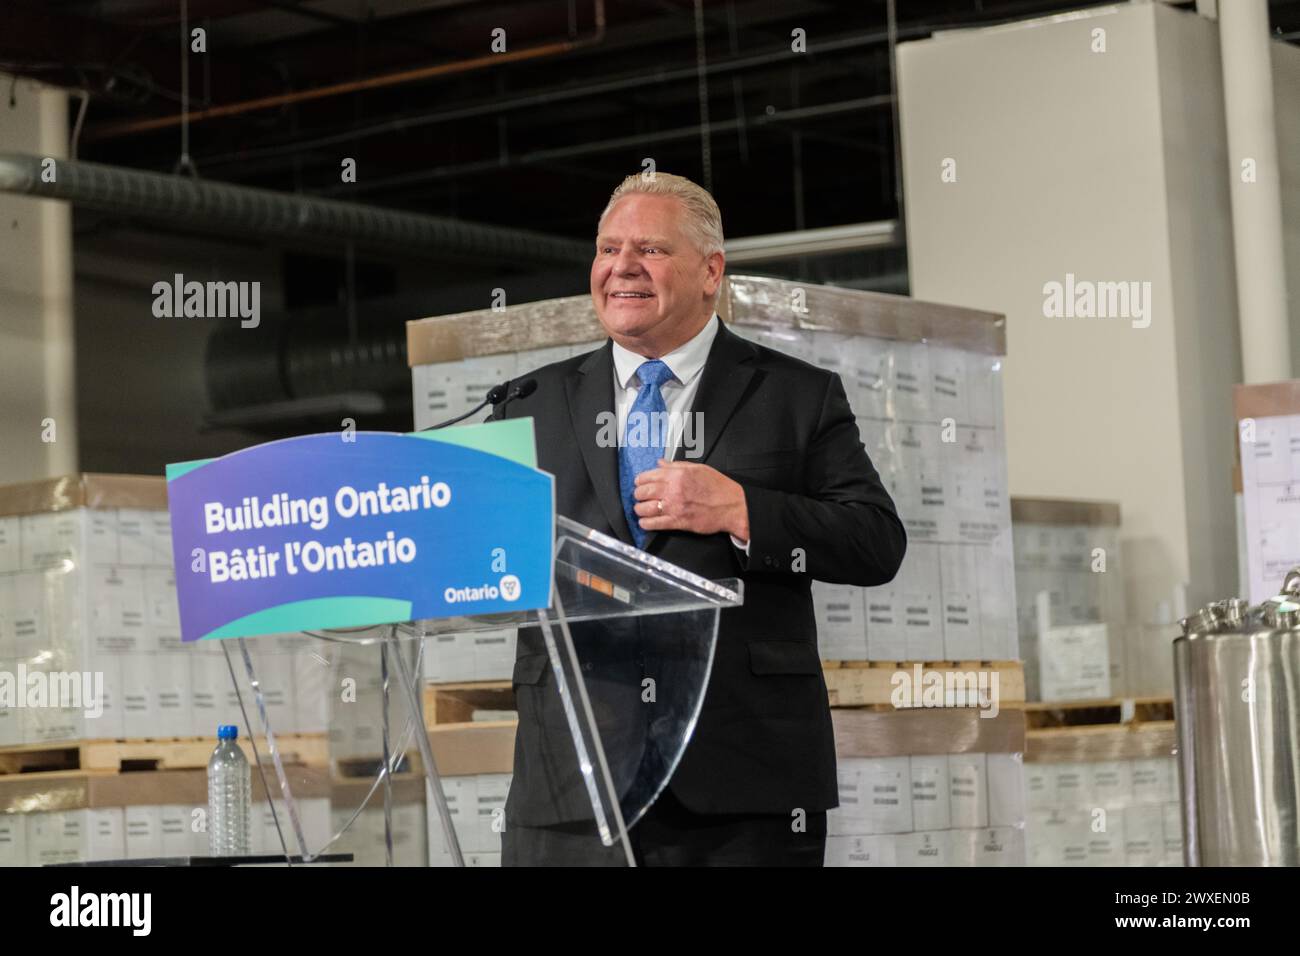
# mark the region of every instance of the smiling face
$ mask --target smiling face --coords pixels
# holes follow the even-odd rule
[[[686,209],[672,196],[633,193],[619,200],[600,225],[591,272],[591,292],[597,316],[607,333],[622,346],[650,358],[661,357],[695,336],[713,314],[714,297],[723,274],[724,258],[721,252],[703,256],[680,226]]]

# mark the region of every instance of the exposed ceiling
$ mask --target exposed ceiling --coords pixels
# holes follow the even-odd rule
[[[900,219],[891,70],[890,2],[883,0],[186,0],[0,0],[0,70],[77,90],[85,104],[75,139],[77,159],[379,206],[590,242],[596,217],[617,181],[652,158],[658,169],[682,173],[709,187],[720,202],[728,239]],[[585,271],[402,249],[345,248],[338,242],[275,241],[253,231],[235,238],[278,266],[280,315],[258,336],[214,334],[205,364],[209,428],[240,420],[255,434],[289,434],[312,425],[310,410],[295,419],[283,403],[380,394],[383,411],[364,422],[374,427],[410,427],[402,322],[417,315],[483,307],[487,289],[509,276],[514,302],[584,291]],[[896,241],[865,249],[746,263],[746,270],[905,293],[906,252]],[[897,0],[892,40],[916,40],[938,30],[1018,20],[1097,4],[1056,0]],[[122,275],[124,249],[167,248],[167,237],[195,231],[174,220],[145,227],[120,212],[80,209],[76,213],[78,274]],[[1300,39],[1300,0],[1270,0],[1272,28],[1284,40]],[[185,54],[182,38],[203,29],[206,52]],[[792,53],[792,33],[802,30],[807,53]],[[356,182],[343,182],[344,160],[356,161]],[[493,50],[494,31],[504,31],[504,51]],[[338,418],[331,404],[317,418]]]
[[[207,53],[189,57],[189,156],[202,177],[543,230],[586,239],[616,177],[641,168],[644,157],[709,184],[726,212],[728,235],[737,237],[897,217],[887,6],[884,0],[703,0],[671,0],[188,0],[188,27],[205,29]],[[78,148],[80,158],[160,171],[175,170],[182,150],[181,1],[177,0],[6,0],[0,17],[0,68],[85,90],[90,97]],[[1049,0],[899,0],[896,36],[906,41],[939,29],[1022,18],[1087,5]],[[1272,17],[1278,33],[1300,33],[1300,1],[1272,0]],[[790,54],[794,29],[806,31],[807,55]],[[357,160],[357,182],[340,182],[343,159]],[[505,30],[505,54],[492,52],[493,30]]]

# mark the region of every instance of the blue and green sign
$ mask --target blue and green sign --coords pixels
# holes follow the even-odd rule
[[[356,432],[309,435],[255,446],[220,458],[166,466],[183,641],[343,627],[546,608],[551,601],[554,506],[554,477],[536,469],[532,419],[518,419],[419,433]]]

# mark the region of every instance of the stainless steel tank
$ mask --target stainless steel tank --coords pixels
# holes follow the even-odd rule
[[[1280,595],[1253,607],[1241,599],[1214,602],[1182,621],[1183,635],[1174,640],[1175,700],[1183,813],[1185,862],[1190,866],[1300,866],[1300,568],[1287,574]]]

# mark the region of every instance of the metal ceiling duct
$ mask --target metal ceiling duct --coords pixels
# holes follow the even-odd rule
[[[52,183],[42,178],[44,157],[0,152],[0,191],[68,201],[87,209],[182,224],[199,231],[230,232],[291,239],[352,241],[362,246],[383,246],[481,256],[517,262],[589,266],[591,244],[525,230],[464,222],[453,219],[194,179],[81,161],[57,160]]]
[[[302,429],[301,416],[312,414],[313,404],[352,401],[358,412],[379,416],[392,409],[402,416],[402,426],[410,425],[411,378],[406,363],[406,330],[403,322],[378,321],[367,323],[350,339],[337,322],[324,321],[320,316],[265,316],[256,337],[234,326],[218,329],[208,338],[204,367],[209,409],[206,420],[210,427],[261,426],[292,432]],[[367,408],[355,400],[364,395],[380,404]],[[377,424],[377,419],[369,418],[366,428]]]

